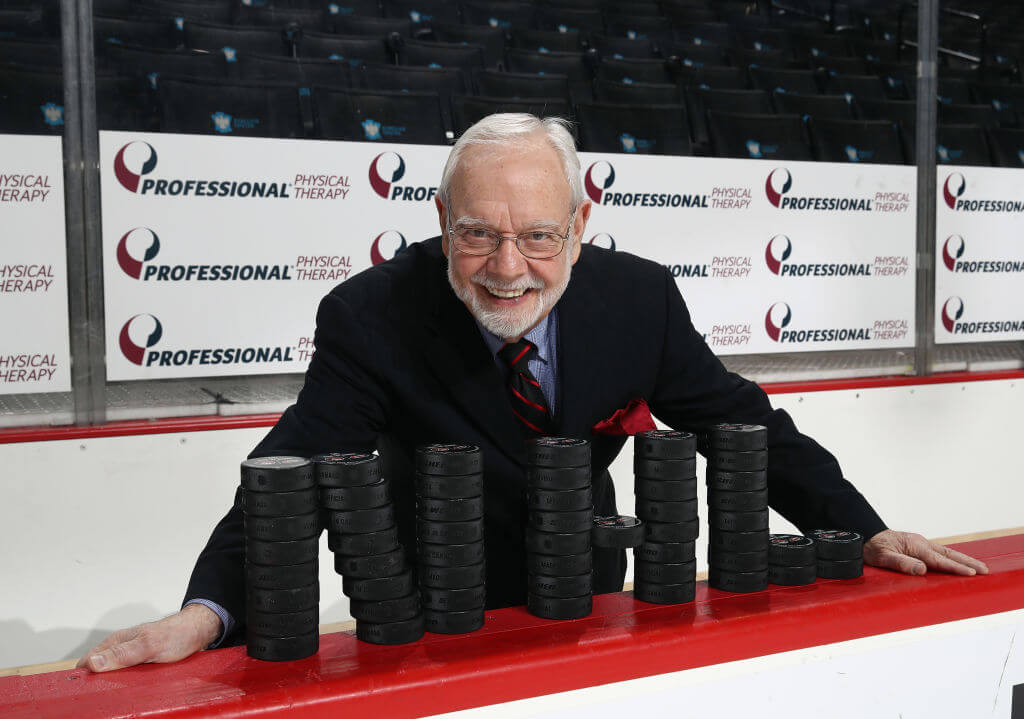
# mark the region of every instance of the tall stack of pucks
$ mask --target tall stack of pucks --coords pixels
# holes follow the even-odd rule
[[[416,449],[416,469],[418,568],[421,595],[427,631],[445,634],[467,633],[480,629],[485,622],[486,576],[484,533],[483,458],[479,447],[463,444],[430,444]]]
[[[422,638],[424,623],[412,567],[407,562],[404,547],[399,543],[389,482],[382,474],[379,457],[366,453],[333,453],[314,457],[324,523],[328,530],[328,546],[334,554],[335,571],[342,576],[343,592],[350,600],[350,612],[356,621],[356,636],[360,640],[376,644],[403,644]]]
[[[803,535],[779,534],[771,534],[769,538],[769,583],[778,585],[797,586],[812,584],[816,581],[817,574],[816,549],[813,540]]]
[[[592,611],[593,567],[591,544],[594,514],[591,480],[591,447],[588,441],[574,438],[542,437],[527,442],[528,482],[528,523],[525,534],[527,565],[527,609],[534,615],[550,619],[574,619],[589,615]]]
[[[241,466],[242,503],[245,543],[247,653],[254,658],[272,661],[296,660],[313,655],[318,651],[319,626],[318,541],[320,527],[317,509],[318,503],[313,465],[307,459],[295,457],[264,457],[244,461]]]
[[[740,424],[720,424],[712,427],[702,439],[703,449],[708,459],[707,477],[710,533],[709,538],[709,585],[718,589],[734,592],[753,592],[765,589],[768,583],[769,519],[767,497],[767,430],[764,426]]]
[[[863,536],[856,532],[841,530],[815,530],[810,533],[810,538],[814,541],[817,558],[817,574],[818,578],[839,579],[853,579],[863,575]]]
[[[645,527],[644,542],[635,548],[634,597],[643,601],[661,604],[672,604],[688,602],[694,600],[696,579],[695,541],[699,533],[696,466],[696,437],[691,433],[673,430],[651,430],[634,435],[634,463],[636,510]]]

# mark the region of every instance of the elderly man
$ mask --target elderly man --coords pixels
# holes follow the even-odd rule
[[[321,303],[317,319],[316,351],[296,404],[288,409],[253,454],[310,456],[323,451],[378,449],[393,487],[400,539],[407,548],[414,548],[412,470],[414,447],[425,442],[454,441],[478,444],[485,455],[487,598],[490,608],[525,602],[523,438],[538,432],[593,439],[594,506],[600,515],[615,513],[614,489],[606,469],[624,445],[625,438],[591,433],[593,426],[636,398],[646,400],[656,417],[675,428],[698,432],[722,421],[757,423],[769,428],[769,501],[774,508],[804,530],[827,526],[857,530],[866,537],[865,558],[871,564],[920,575],[929,567],[962,574],[986,573],[985,564],[911,534],[889,530],[863,497],[843,477],[834,456],[797,431],[787,413],[772,409],[762,389],[725,370],[694,328],[674,281],[660,264],[580,244],[592,207],[583,195],[573,138],[562,121],[517,114],[491,115],[469,129],[454,146],[443,173],[436,204],[442,236],[412,246],[395,258],[336,287]],[[237,496],[234,506],[216,528],[194,569],[183,610],[169,618],[117,632],[85,656],[81,663],[97,672],[145,662],[172,662],[226,638],[241,642],[245,610],[242,514]],[[522,355],[542,397],[536,413],[514,405],[507,390],[509,343]],[[623,551],[595,549],[595,593],[621,590],[625,571]]]

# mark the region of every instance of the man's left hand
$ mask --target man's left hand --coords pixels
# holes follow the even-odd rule
[[[978,574],[988,574],[989,570],[983,562],[967,555],[930,541],[918,534],[888,530],[884,530],[871,538],[864,546],[864,561],[871,565],[903,572],[912,575],[924,575],[929,568],[941,571],[967,576]]]

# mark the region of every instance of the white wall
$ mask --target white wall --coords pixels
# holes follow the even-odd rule
[[[112,630],[173,613],[180,604],[193,561],[232,499],[239,463],[266,430],[236,430],[0,445],[3,485],[0,506],[0,578],[0,668],[76,657]],[[1021,423],[1017,409],[1024,405],[1024,380],[1017,380],[773,396],[773,402],[791,412],[799,427],[837,454],[847,476],[871,501],[891,527],[940,536],[1024,525],[1024,478],[1019,459]],[[321,550],[321,622],[347,620],[347,606],[324,539]],[[614,463],[613,471],[623,514],[632,512],[631,456],[627,451]],[[772,531],[787,531],[790,526],[775,514]],[[698,559],[705,554],[706,531],[698,546]]]

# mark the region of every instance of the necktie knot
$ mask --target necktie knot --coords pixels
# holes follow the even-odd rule
[[[505,344],[498,352],[499,358],[511,369],[518,369],[525,370],[527,362],[536,354],[537,350],[536,346],[528,340],[524,339],[518,341]]]

